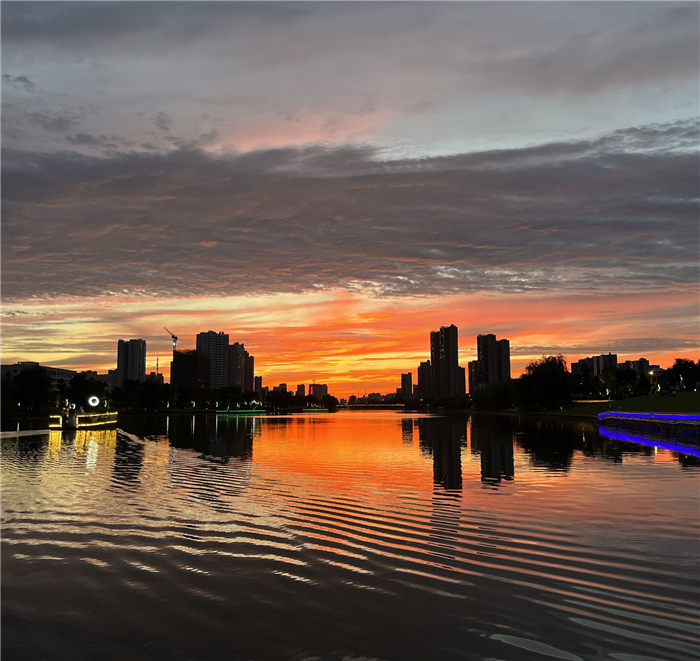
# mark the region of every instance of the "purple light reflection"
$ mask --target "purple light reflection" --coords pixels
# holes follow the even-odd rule
[[[611,411],[598,414],[599,420],[603,420],[607,418],[640,419],[638,420],[657,420],[672,421],[680,423],[700,423],[700,415],[684,414],[680,413],[674,414],[648,413],[634,412],[617,412]]]
[[[601,435],[613,440],[632,443],[665,449],[673,452],[700,457],[700,449],[678,444],[661,441],[657,441],[634,434],[629,434],[624,432],[609,430],[602,425],[598,428]]]

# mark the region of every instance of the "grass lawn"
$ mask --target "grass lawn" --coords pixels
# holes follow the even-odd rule
[[[632,398],[605,403],[583,404],[562,410],[549,411],[553,414],[595,417],[600,413],[610,410],[628,412],[677,413],[700,413],[700,392],[686,392],[670,396],[656,395]]]

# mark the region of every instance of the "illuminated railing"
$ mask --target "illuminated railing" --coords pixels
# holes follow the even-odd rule
[[[78,428],[100,426],[116,423],[118,414],[116,413],[88,414],[78,414],[76,420]]]
[[[93,427],[104,426],[117,423],[117,412],[111,413],[79,413],[75,415],[75,425],[70,427],[77,429]],[[49,429],[62,429],[66,428],[63,423],[63,417],[59,414],[49,415]]]

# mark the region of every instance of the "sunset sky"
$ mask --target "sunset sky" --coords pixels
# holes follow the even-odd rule
[[[561,352],[570,360],[612,350],[623,360],[644,356],[666,367],[677,357],[700,357],[699,224],[700,4],[615,2],[469,3],[2,2],[2,361],[35,360],[48,365],[104,371],[115,367],[117,339],[144,338],[148,344],[148,370],[168,372],[172,346],[164,325],[180,336],[179,348],[193,348],[196,332],[222,329],[252,352],[265,385],[326,382],[334,395],[395,390],[401,374],[429,357],[429,331],[454,323],[460,328],[460,364],[475,358],[476,334],[489,332],[510,339],[514,376],[530,359]]]

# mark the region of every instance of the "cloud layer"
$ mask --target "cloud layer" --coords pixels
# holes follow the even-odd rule
[[[162,155],[118,151],[99,157],[72,152],[33,153],[5,149],[3,156],[4,210],[3,262],[5,298],[133,293],[189,296],[289,292],[333,288],[379,295],[428,295],[495,291],[512,292],[580,290],[654,291],[693,286],[698,280],[697,206],[700,195],[696,121],[621,130],[592,141],[569,141],[526,148],[419,159],[384,160],[372,147],[278,149],[220,156],[196,149],[174,150]]]
[[[119,136],[138,150],[169,150],[175,142],[195,141],[203,134],[215,135],[210,146],[243,150],[311,143],[371,142],[394,154],[437,154],[547,142],[577,133],[588,137],[624,126],[673,121],[695,115],[697,111],[700,9],[696,3],[317,3],[161,2],[157,3],[89,2],[2,2],[2,45],[4,83],[4,144],[39,150],[66,148],[66,136],[81,134]],[[64,119],[72,129],[56,130]]]
[[[612,350],[630,358],[697,354],[700,183],[698,113],[700,93],[700,6],[694,3],[474,3],[2,2],[2,205],[3,360],[34,359],[76,367],[113,367],[116,337],[144,337],[149,341],[150,370],[157,355],[167,370],[169,340],[159,329],[166,324],[189,342],[200,329],[225,330],[250,345],[262,375],[287,381],[326,380],[348,393],[357,385],[392,390],[396,376],[426,358],[427,333],[445,322],[460,326],[463,362],[472,357],[473,335],[490,331],[511,339],[515,369],[543,353],[562,351],[571,358]]]

